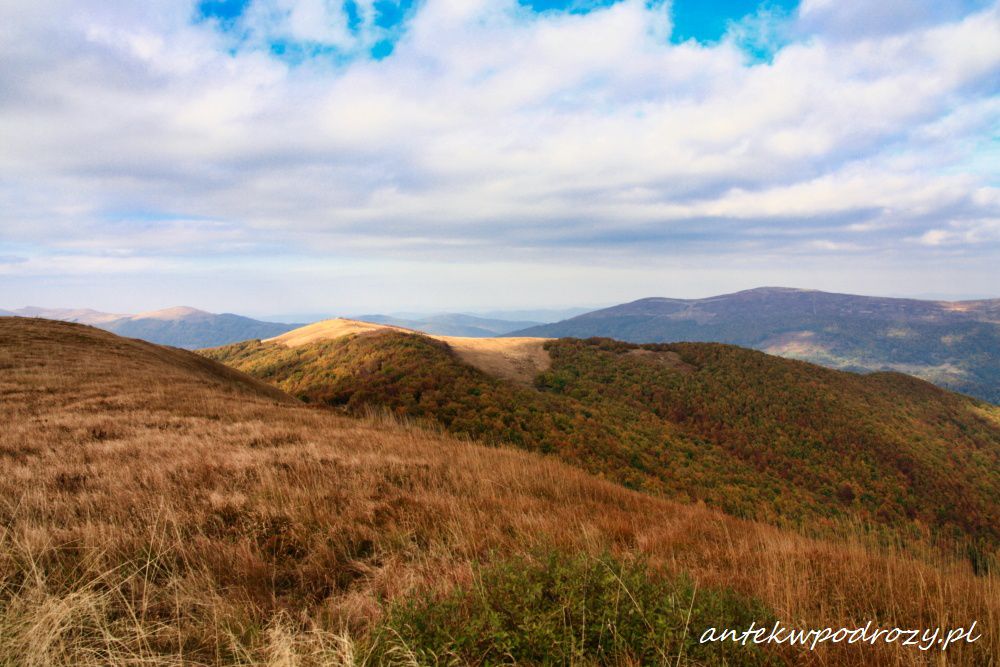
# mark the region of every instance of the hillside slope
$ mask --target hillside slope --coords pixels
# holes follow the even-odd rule
[[[799,526],[858,520],[943,537],[997,545],[1000,532],[1000,410],[900,374],[856,375],[719,344],[635,345],[604,339],[543,341],[550,365],[537,371],[532,386],[469,366],[446,342],[402,331],[382,330],[359,335],[299,338],[296,346],[257,340],[202,352],[208,356],[267,381],[304,400],[358,412],[379,405],[404,416],[431,419],[455,433],[554,454],[589,471],[630,486],[687,501],[702,501],[732,514]]]
[[[76,382],[73,399],[77,406],[88,406],[93,410],[112,409],[104,397],[132,386],[135,376],[147,379],[146,392],[182,393],[207,388],[235,398],[261,398],[286,403],[295,403],[294,399],[271,385],[192,352],[156,345],[143,341],[119,337],[99,329],[72,323],[35,318],[10,317],[0,320],[0,334],[5,356],[0,359],[3,398],[8,403],[23,401],[32,405],[32,412],[44,412],[46,395],[68,393]],[[29,384],[22,381],[24,375],[40,375],[48,379],[46,383]],[[8,423],[13,429],[17,423]]]
[[[763,288],[703,299],[649,298],[584,314],[561,322],[534,327],[508,334],[515,336],[574,337],[609,337],[630,342],[647,343],[686,341],[728,343],[837,368],[856,371],[897,370],[994,403],[1000,403],[1000,300],[946,302],[870,297],[783,288]]]
[[[548,339],[538,338],[495,338],[448,336],[433,335],[428,337],[442,343],[466,363],[488,374],[517,382],[530,384],[537,374],[549,368],[551,360],[544,346]],[[343,318],[336,318],[310,324],[264,341],[264,343],[292,348],[335,339],[354,334],[390,331],[405,334],[419,335],[419,332],[391,325],[378,324]]]
[[[905,555],[849,541],[822,541],[629,491],[552,460],[516,450],[487,448],[382,419],[355,420],[307,407],[209,361],[77,325],[15,318],[0,321],[0,459],[0,663],[41,665],[396,664],[408,654],[432,663],[430,651],[454,651],[459,662],[488,665],[542,646],[550,654],[573,647],[576,664],[713,664],[916,665],[927,655],[899,643],[867,645],[821,644],[815,652],[779,647],[771,652],[697,644],[694,639],[710,624],[739,627],[777,617],[791,627],[862,626],[917,628],[979,624],[980,640],[948,648],[949,664],[984,665],[1000,657],[1000,580],[937,554]],[[493,599],[501,595],[486,625],[467,615]],[[557,607],[535,609],[539,585]],[[582,557],[600,568],[596,578],[574,565]],[[660,652],[637,658],[649,638]],[[447,644],[447,636],[470,638],[472,645]],[[696,584],[670,584],[685,571]],[[554,562],[534,554],[560,553]],[[585,600],[587,616],[575,612]]]

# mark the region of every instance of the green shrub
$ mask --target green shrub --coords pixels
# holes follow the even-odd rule
[[[625,562],[612,557],[568,556],[552,552],[534,558],[518,557],[475,567],[474,584],[442,596],[426,591],[392,607],[374,634],[373,655],[377,664],[396,664],[403,659],[422,665],[485,665],[508,664],[552,665],[664,665],[686,664],[725,665],[778,665],[781,661],[760,651],[758,647],[697,643],[702,631],[711,626],[740,628],[768,622],[774,616],[761,604],[727,591],[698,588],[686,577],[671,579],[654,574],[643,562]]]

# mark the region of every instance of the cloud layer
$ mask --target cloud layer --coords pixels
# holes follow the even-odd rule
[[[808,0],[788,16],[761,12],[734,25],[719,43],[671,42],[670,3],[625,0],[587,12],[536,12],[511,0],[424,0],[396,27],[379,26],[372,2],[357,2],[352,14],[325,0],[254,0],[234,20],[205,19],[194,4],[165,0],[137,4],[120,0],[12,0],[0,11],[0,286],[71,277],[165,274],[186,285],[197,274],[231,266],[234,284],[295,265],[317,267],[317,280],[337,280],[332,264],[358,268],[357,277],[384,271],[385,288],[399,290],[421,271],[444,276],[442,263],[498,267],[495,274],[563,265],[575,286],[564,298],[583,302],[597,279],[646,295],[692,293],[698,285],[638,285],[635,266],[714,265],[718,288],[751,286],[766,274],[740,275],[737,271],[780,263],[791,280],[814,276],[814,286],[857,290],[836,269],[850,264],[893,276],[880,290],[989,292],[979,284],[1000,255],[1000,197],[997,143],[1000,121],[1000,11],[997,4],[886,2]],[[379,60],[369,56],[373,44],[392,38],[392,54]],[[450,300],[448,276],[423,282]],[[762,62],[746,49],[763,44],[773,52]],[[6,293],[0,307],[24,301]],[[480,275],[469,284],[494,285]]]

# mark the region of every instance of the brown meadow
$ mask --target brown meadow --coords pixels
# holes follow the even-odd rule
[[[1000,659],[1000,583],[995,573],[977,577],[968,562],[935,551],[871,544],[860,527],[848,537],[824,540],[627,490],[546,457],[502,447],[487,447],[375,414],[357,420],[303,405],[277,390],[196,355],[122,338],[81,325],[2,317],[0,328],[0,665],[365,664],[367,635],[392,601],[424,589],[445,591],[470,582],[474,562],[541,549],[642,556],[667,573],[688,572],[701,587],[727,587],[765,602],[785,624],[809,628],[863,626],[869,619],[883,627],[926,628],[977,623],[982,639],[935,654],[897,645],[825,646],[813,653],[790,651],[778,655],[796,665],[996,665]]]

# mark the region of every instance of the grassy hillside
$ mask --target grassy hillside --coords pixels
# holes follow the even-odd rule
[[[821,645],[816,652],[710,649],[693,641],[710,624],[741,626],[774,618],[800,628],[876,625],[920,628],[978,623],[982,638],[948,648],[949,664],[982,666],[1000,658],[1000,582],[994,574],[975,574],[967,561],[869,546],[864,538],[820,541],[694,505],[682,505],[624,489],[551,459],[512,449],[483,447],[383,418],[351,419],[301,405],[252,379],[190,354],[127,340],[84,326],[14,318],[0,321],[0,459],[0,665],[263,665],[490,664],[506,655],[530,664],[543,654],[569,664],[713,664],[918,665],[928,656],[902,644]]]
[[[432,419],[454,433],[558,455],[562,459],[627,486],[689,501],[701,501],[735,515],[817,529],[847,520],[901,528],[911,535],[966,539],[996,548],[1000,531],[1000,410],[900,374],[855,375],[718,344],[635,345],[604,339],[551,341],[545,345],[552,365],[529,386],[492,377],[464,363],[446,344],[421,336],[385,331],[289,347],[253,341],[207,351],[206,355],[272,383],[300,399],[359,412],[370,406],[384,406],[403,416]]]
[[[510,335],[557,337],[608,337],[631,342],[650,343],[685,341],[735,344],[844,370],[865,371],[895,370],[922,378],[949,389],[959,391],[998,404],[1000,398],[1000,300],[945,302],[870,297],[780,288],[762,288],[722,296],[692,300],[651,298],[600,310],[556,323],[529,328]]]

